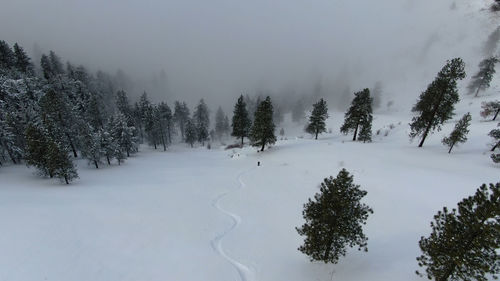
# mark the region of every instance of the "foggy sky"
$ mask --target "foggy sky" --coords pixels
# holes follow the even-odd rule
[[[372,86],[379,80],[383,82],[385,93],[393,98],[412,103],[448,59],[458,56],[464,58],[468,70],[474,70],[479,60],[481,45],[494,27],[491,22],[478,19],[483,11],[478,11],[472,0],[382,0],[376,1],[320,0],[231,0],[138,1],[122,0],[2,0],[0,12],[0,39],[12,44],[17,42],[31,53],[35,43],[45,52],[52,49],[62,58],[76,64],[83,64],[94,71],[100,69],[113,73],[120,68],[137,80],[148,81],[164,69],[168,78],[168,91],[156,94],[152,99],[163,100],[183,99],[191,103],[204,96],[210,106],[234,104],[234,98],[241,93],[251,94],[260,89],[277,92],[304,93],[313,91],[314,85],[320,83],[322,95],[331,95],[348,87],[353,91]]]

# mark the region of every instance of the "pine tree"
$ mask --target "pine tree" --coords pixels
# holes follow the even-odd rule
[[[268,95],[265,100],[260,103],[255,113],[254,122],[250,133],[250,137],[253,146],[261,147],[260,151],[264,151],[265,145],[274,144],[276,140],[275,131],[275,126],[273,120],[273,106],[271,100]]]
[[[319,134],[323,132],[326,132],[326,126],[325,122],[328,117],[328,108],[326,103],[327,102],[322,99],[320,99],[317,103],[313,104],[313,109],[309,118],[309,122],[307,126],[306,127],[306,132],[310,133],[315,135],[315,139],[317,139]]]
[[[111,126],[113,125],[114,121],[110,120],[103,129],[99,130],[100,141],[101,149],[103,157],[105,157],[108,164],[109,165],[111,165],[111,161],[114,157],[115,156],[118,145],[113,138],[111,134],[111,130],[112,130]]]
[[[372,111],[372,100],[369,89],[365,88],[365,89],[361,91],[354,94],[355,96],[348,111],[346,112],[345,117],[344,123],[340,128],[341,133],[347,134],[351,131],[354,131],[353,141],[357,140],[358,130],[360,130],[360,141],[366,142],[367,141],[371,141],[371,133]]]
[[[235,105],[233,113],[232,122],[232,131],[231,135],[238,138],[241,138],[241,144],[243,147],[244,138],[249,136],[251,126],[251,122],[249,116],[246,106],[246,102],[242,94],[238,99],[237,103]]]
[[[309,199],[307,203],[304,205],[303,216],[306,222],[303,226],[297,229],[298,233],[305,238],[304,244],[300,246],[298,250],[309,256],[312,261],[322,261],[325,263],[337,263],[340,257],[346,255],[346,246],[352,247],[357,246],[359,250],[367,251],[367,238],[363,232],[362,227],[366,222],[368,215],[374,211],[366,205],[359,201],[368,193],[360,188],[360,186],[353,183],[353,177],[343,168],[339,173],[336,178],[331,177],[325,178],[320,187],[320,192],[314,195],[314,200]]]
[[[82,144],[82,148],[81,153],[83,157],[89,161],[89,165],[90,163],[94,164],[95,168],[98,169],[101,162],[101,158],[103,157],[103,154],[101,142],[101,136],[99,130],[95,130],[90,126],[88,125],[81,128],[82,132],[80,133],[81,137],[80,143]]]
[[[128,97],[125,91],[121,90],[116,92],[116,107],[120,113],[124,115],[127,119],[131,121],[132,117],[132,109],[129,102]]]
[[[48,138],[43,130],[31,124],[29,124],[26,130],[26,139],[27,143],[26,148],[26,164],[29,166],[33,166],[38,169],[43,176],[48,176],[52,178],[54,176],[54,172],[49,165],[48,152]]]
[[[127,157],[130,157],[130,154],[137,152],[138,148],[138,141],[134,134],[135,129],[133,126],[129,126],[126,120],[126,118],[123,114],[119,113],[113,118],[113,122],[112,126],[111,135],[118,145],[120,152],[116,152],[121,155],[121,152],[125,152]],[[116,155],[114,157],[118,159]]]
[[[16,67],[18,71],[20,71],[29,75],[33,75],[33,65],[30,60],[30,59],[26,54],[23,48],[21,47],[16,43],[13,46],[15,58],[15,67]]]
[[[62,144],[58,144],[54,141],[50,140],[47,145],[47,151],[48,165],[50,170],[53,171],[53,175],[58,178],[62,180],[67,184],[78,177],[76,169],[73,163],[70,159],[67,151]]]
[[[193,145],[197,140],[198,138],[197,133],[197,129],[195,124],[191,118],[187,120],[185,130],[186,128],[185,135],[185,141],[193,147]]]
[[[481,110],[480,115],[484,118],[486,118],[490,116],[494,116],[493,117],[492,121],[495,121],[500,112],[500,101],[493,101],[489,102],[483,102],[481,108],[482,106],[482,112]]]
[[[158,124],[161,136],[162,142],[164,145],[164,150],[166,150],[166,143],[171,143],[172,133],[173,123],[173,119],[172,112],[170,108],[167,103],[163,102],[161,102],[158,106],[158,120],[159,124]]]
[[[209,117],[209,111],[203,99],[201,99],[195,110],[193,114],[193,120],[195,123],[197,130],[198,142],[202,143],[203,147],[204,146],[204,142],[208,140],[209,134],[208,130],[210,122]]]
[[[483,54],[488,57],[496,55],[498,48],[498,43],[500,40],[500,27],[497,27],[489,36],[483,47]]]
[[[12,128],[5,121],[0,118],[0,155],[3,156],[5,151],[13,163],[17,164],[18,160],[22,154],[22,150],[16,143],[16,136],[12,132]]]
[[[42,69],[43,75],[45,79],[49,80],[54,76],[52,68],[49,57],[47,55],[43,54],[40,61],[40,65]]]
[[[478,97],[479,91],[483,91],[490,87],[490,84],[495,73],[495,64],[499,62],[499,59],[495,57],[491,57],[483,60],[479,65],[479,69],[478,73],[473,76],[471,81],[468,86],[469,94],[475,93],[474,97]]]
[[[483,184],[474,195],[464,199],[458,204],[458,208],[450,211],[445,207],[434,216],[434,220],[431,224],[432,232],[429,237],[421,237],[419,244],[423,254],[417,258],[419,266],[425,268],[425,275],[417,271],[420,276],[426,276],[437,281],[456,280],[463,280],[470,281],[475,280],[484,281],[489,280],[488,275],[493,275],[495,280],[500,271],[500,256],[498,252],[500,245],[499,233],[500,223],[499,219],[500,213],[500,183],[487,185]]]
[[[497,148],[500,147],[500,129],[494,129],[490,131],[488,135],[493,138],[494,142],[494,144],[491,150],[489,151],[493,151]],[[497,125],[500,126],[500,123]]]
[[[459,100],[457,85],[457,81],[465,78],[464,63],[459,57],[447,62],[434,81],[428,87],[426,91],[421,94],[419,100],[412,110],[420,115],[412,118],[412,122],[410,126],[411,131],[409,135],[411,139],[421,135],[423,136],[418,146],[422,147],[426,138],[430,132],[436,129],[440,130],[442,124],[453,116],[454,106]]]
[[[177,101],[175,103],[174,109],[174,113],[173,117],[174,121],[177,125],[179,128],[181,135],[181,139],[185,141],[185,132],[186,124],[189,118],[190,114],[189,108],[185,102],[181,102]]]
[[[215,134],[218,140],[221,140],[222,137],[225,133],[225,126],[224,121],[226,117],[221,107],[219,107],[216,113],[215,120]]]
[[[296,123],[301,123],[305,118],[305,114],[306,108],[305,101],[302,97],[301,99],[298,99],[292,109],[292,121]]]
[[[10,47],[5,41],[1,40],[0,41],[0,68],[4,68],[7,69],[11,68],[15,66],[15,56]]]
[[[443,138],[442,143],[447,146],[449,147],[449,149],[448,153],[451,153],[451,151],[455,145],[459,143],[463,143],[467,141],[467,135],[469,131],[468,127],[469,127],[471,119],[471,117],[470,113],[467,113],[459,120],[455,126],[454,130],[451,133],[449,137],[447,137]]]
[[[62,63],[60,59],[55,53],[53,50],[49,51],[49,61],[50,59],[51,68],[53,72],[53,74],[57,75],[65,73],[64,72],[64,68]]]
[[[231,128],[228,117],[227,115],[224,115],[224,118],[222,126],[223,128],[223,134],[224,136],[228,136],[230,132],[230,126]]]

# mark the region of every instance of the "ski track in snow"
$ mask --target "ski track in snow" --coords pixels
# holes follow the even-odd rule
[[[215,237],[211,242],[212,247],[215,251],[232,265],[237,271],[242,281],[252,281],[256,280],[254,271],[252,269],[226,254],[222,245],[222,239],[226,236],[241,224],[241,218],[237,215],[226,210],[220,206],[220,200],[228,195],[233,192],[239,191],[245,187],[245,183],[241,179],[243,175],[253,169],[241,172],[238,176],[237,180],[239,184],[238,188],[230,191],[225,192],[220,195],[213,200],[212,206],[221,212],[230,217],[233,222],[231,226],[223,232]]]

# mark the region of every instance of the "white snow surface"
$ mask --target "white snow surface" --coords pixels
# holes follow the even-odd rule
[[[338,134],[344,113],[332,113],[327,126],[333,131],[314,140],[298,128],[286,127],[287,137],[262,153],[251,147],[232,150],[197,148],[191,149],[183,145],[172,146],[166,153],[146,148],[123,164],[94,169],[82,160],[78,160],[80,179],[69,185],[38,177],[33,170],[19,165],[0,168],[0,281],[52,280],[56,281],[195,280],[245,280],[288,280],[371,280],[424,280],[414,273],[418,268],[415,258],[419,255],[418,240],[430,232],[429,224],[434,214],[444,206],[453,207],[463,198],[472,194],[482,183],[499,182],[500,167],[492,162],[488,153],[491,141],[487,134],[497,123],[482,120],[479,115],[480,101],[496,99],[489,96],[477,99],[465,96],[457,108],[454,120],[447,123],[442,130],[429,136],[423,148],[417,148],[417,142],[410,143],[407,136],[410,116],[399,113],[374,114],[374,141],[370,143],[351,142],[352,136]],[[354,182],[369,192],[363,201],[375,210],[364,229],[369,239],[367,253],[352,249],[335,265],[312,262],[297,249],[303,240],[294,228],[303,224],[302,205],[319,190],[318,185],[326,177],[337,174],[343,167],[354,175]],[[440,142],[443,136],[448,135],[459,118],[470,110],[473,118],[468,142],[455,148],[450,155]]]

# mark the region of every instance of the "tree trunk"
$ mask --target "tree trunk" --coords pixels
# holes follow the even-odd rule
[[[318,134],[319,130],[316,130],[315,134],[315,138],[317,141],[318,138]]]
[[[165,152],[166,150],[166,143],[163,135],[163,133],[161,138],[164,150]]]
[[[126,150],[127,156],[128,157],[130,157],[129,149]]]
[[[434,120],[434,116],[433,114],[433,118],[429,121],[427,126],[425,130],[421,141],[418,146],[418,147],[422,147],[427,136],[429,132],[432,125],[432,120]]]
[[[264,139],[262,142],[262,146],[260,151],[264,151],[265,146],[266,142]]]
[[[356,141],[357,134],[358,130],[359,124],[357,124],[354,132],[353,141]]]
[[[332,247],[332,243],[331,240],[333,239],[329,239],[327,246],[325,250],[324,256],[324,260],[325,262],[328,261],[329,255],[330,257],[330,252]]]
[[[94,160],[94,164],[96,168],[97,169],[98,169],[98,165],[97,161]]]
[[[10,149],[6,149],[9,156],[11,160],[14,164],[17,164],[17,161],[16,161],[14,156],[13,155],[11,150]]]
[[[108,165],[111,165],[109,156],[106,156]]]
[[[494,145],[490,151],[494,151],[500,144],[500,141],[498,142]]]
[[[450,154],[452,149],[454,145],[454,143],[453,143],[450,148],[448,152]]]
[[[66,135],[67,137],[71,148],[74,156],[76,158],[78,157],[76,149],[70,136],[67,132]]]
[[[496,112],[492,120],[493,121],[495,121],[500,111],[500,107]]]
[[[67,176],[65,175],[64,177],[66,184],[70,184],[69,183]]]
[[[475,97],[477,97],[481,87],[481,86],[482,85],[478,86],[478,88],[475,94]]]
[[[242,136],[241,139],[241,145],[243,148],[244,142],[244,136]]]

